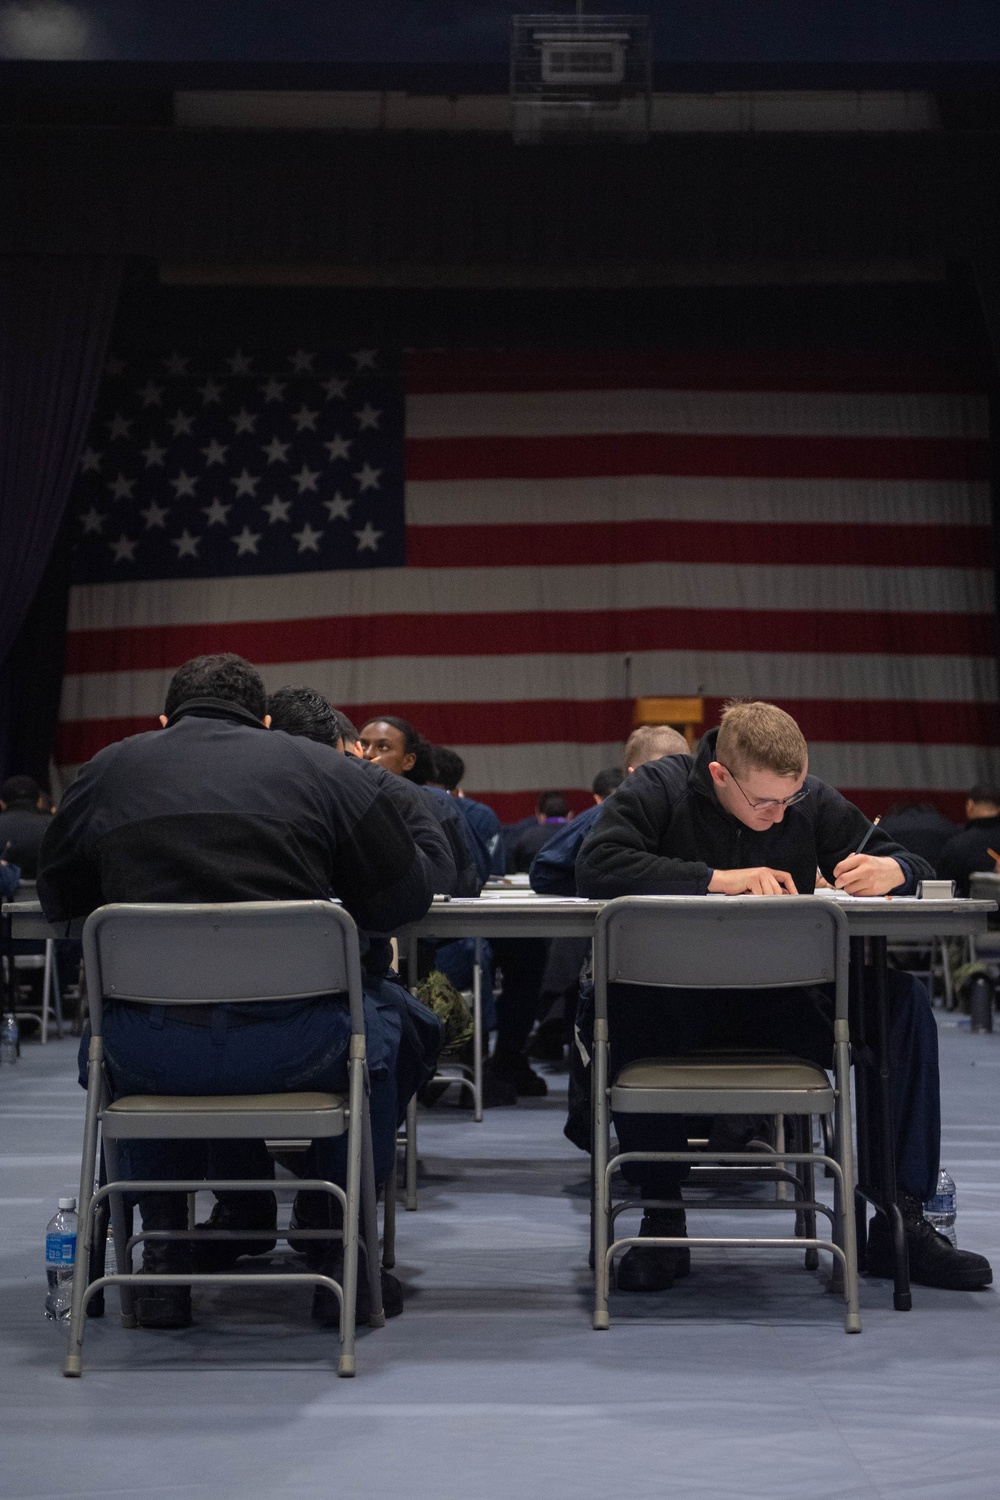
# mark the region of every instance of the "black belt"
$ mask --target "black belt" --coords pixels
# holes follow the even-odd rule
[[[211,1029],[217,1004],[196,1005],[170,1004],[160,1006],[165,1018],[179,1021],[205,1029]],[[236,1012],[227,1006],[226,1011],[226,1024],[228,1029],[236,1029],[258,1024],[270,1018],[263,1016],[259,1017]],[[119,1003],[130,1009],[148,1014],[153,1006],[125,1001]]]

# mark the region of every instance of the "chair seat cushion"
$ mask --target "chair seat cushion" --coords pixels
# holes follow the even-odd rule
[[[611,1108],[619,1112],[662,1113],[829,1113],[834,1107],[835,1091],[825,1071],[817,1065],[786,1054],[764,1053],[704,1053],[675,1058],[647,1058],[623,1066],[611,1088]]]
[[[341,1095],[317,1092],[244,1095],[186,1096],[154,1096],[145,1095],[125,1096],[110,1104],[106,1112],[115,1114],[161,1112],[178,1113],[253,1113],[340,1110],[345,1102]]]

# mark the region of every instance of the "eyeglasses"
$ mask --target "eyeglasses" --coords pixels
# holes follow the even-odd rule
[[[809,788],[805,785],[789,797],[781,799],[774,799],[770,798],[755,800],[750,798],[734,774],[729,768],[724,766],[730,776],[741,792],[751,809],[757,812],[780,809],[794,805],[805,799],[809,794]]]

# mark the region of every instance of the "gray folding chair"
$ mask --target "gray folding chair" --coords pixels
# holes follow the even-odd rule
[[[610,901],[597,918],[594,945],[595,1006],[593,1096],[595,1129],[593,1161],[595,1291],[594,1328],[609,1328],[608,1294],[614,1254],[633,1245],[674,1247],[719,1245],[829,1250],[842,1267],[847,1332],[860,1332],[854,1210],[848,1019],[848,927],[837,904],[812,897],[627,897]],[[766,1165],[799,1164],[807,1169],[807,1184],[816,1165],[829,1166],[834,1178],[835,1208],[798,1196],[765,1204],[728,1201],[698,1207],[782,1208],[811,1216],[820,1212],[832,1220],[833,1238],[682,1237],[612,1238],[615,1216],[635,1203],[612,1204],[611,1183],[614,1168],[632,1160],[740,1167],[761,1174],[761,1155],[755,1152],[676,1151],[620,1153],[609,1161],[610,1112],[652,1114],[833,1116],[837,1156],[782,1150],[766,1155]],[[786,1054],[710,1054],[638,1060],[625,1066],[609,1084],[608,984],[662,987],[664,1007],[670,1006],[670,988],[771,988],[835,984],[834,1084],[822,1068]]]
[[[43,1046],[47,1043],[51,1016],[55,1021],[58,1038],[62,1038],[64,1029],[62,1000],[54,938],[41,939],[42,952],[37,954],[17,953],[12,956],[13,971],[10,977],[13,994],[17,989],[16,980],[18,974],[33,971],[42,971],[40,1011],[28,1010],[15,1006],[15,1015],[19,1021],[30,1021],[39,1025],[39,1040]],[[18,902],[37,901],[37,881],[22,879],[12,900]]]
[[[82,1345],[88,1300],[108,1284],[120,1287],[123,1325],[135,1328],[134,1297],[137,1284],[212,1285],[223,1283],[326,1286],[340,1300],[340,1376],[354,1376],[359,1203],[363,1211],[373,1326],[383,1326],[362,988],[357,928],[341,907],[321,901],[188,905],[106,905],[88,917],[83,936],[92,1032],[88,1060],[88,1087],[79,1202],[81,1213],[65,1376],[82,1375]],[[316,1272],[210,1273],[138,1275],[131,1270],[134,1246],[143,1239],[234,1239],[233,1231],[158,1231],[127,1238],[122,1192],[261,1191],[260,1180],[118,1181],[117,1141],[135,1139],[261,1139],[281,1144],[337,1136],[347,1133],[347,1190],[325,1180],[297,1180],[294,1187],[326,1192],[340,1201],[343,1211],[343,1284]],[[351,1020],[348,1096],[319,1092],[229,1096],[127,1096],[111,1101],[103,1065],[103,1006],[113,1001],[169,1006],[303,999],[347,991]],[[90,1278],[91,1248],[99,1205],[109,1197],[119,1273]],[[94,1190],[100,1132],[107,1167],[108,1185]],[[331,1231],[297,1231],[296,1238],[330,1236]]]

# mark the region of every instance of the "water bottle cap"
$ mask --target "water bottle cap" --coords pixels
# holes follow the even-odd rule
[[[75,1197],[62,1197],[58,1199],[58,1206],[59,1210],[71,1210],[75,1211],[77,1201]]]

